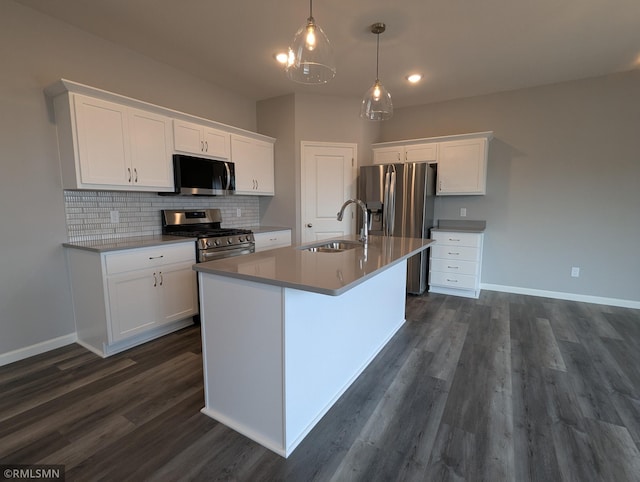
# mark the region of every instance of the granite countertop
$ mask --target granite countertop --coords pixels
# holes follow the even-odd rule
[[[362,247],[334,253],[312,252],[296,247],[285,247],[242,256],[211,261],[194,265],[193,269],[199,272],[218,275],[272,285],[336,296],[341,294],[374,276],[380,271],[392,266],[428,247],[433,241],[429,239],[375,236],[371,236],[366,250]],[[357,235],[339,237],[339,239],[357,240]],[[308,246],[318,245],[320,241],[303,245]]]
[[[291,230],[292,229],[288,227],[276,226],[265,226],[251,225],[253,226],[248,226],[244,227],[244,229],[248,229],[255,233],[271,232],[287,230]]]
[[[481,233],[485,231],[486,227],[486,221],[482,220],[439,220],[437,227],[430,228],[432,232],[444,231],[451,232],[460,232]]]
[[[167,244],[186,243],[188,242],[195,243],[195,238],[191,238],[166,235],[151,235],[145,236],[130,237],[104,240],[98,240],[82,242],[71,242],[63,243],[63,247],[86,250],[99,253],[105,252],[156,246]]]

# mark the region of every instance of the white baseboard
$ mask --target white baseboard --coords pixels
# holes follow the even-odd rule
[[[70,344],[76,342],[77,337],[75,332],[70,334],[42,342],[26,347],[2,354],[0,354],[0,366],[6,365],[18,361]]]
[[[613,306],[636,309],[640,309],[640,301],[628,300],[577,294],[571,293],[542,290],[526,288],[500,285],[481,283],[481,288],[490,291],[495,291],[527,295],[582,302]]]

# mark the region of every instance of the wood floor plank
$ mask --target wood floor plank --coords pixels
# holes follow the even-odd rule
[[[566,371],[566,366],[563,359],[552,328],[549,320],[542,318],[537,318],[536,321],[537,334],[540,342],[538,346],[540,351],[541,362],[545,367],[557,370]]]

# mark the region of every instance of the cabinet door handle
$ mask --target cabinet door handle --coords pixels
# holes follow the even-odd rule
[[[447,279],[449,278],[445,279],[449,282],[453,282],[456,283],[459,281],[454,279]]]
[[[259,182],[260,181],[256,180],[256,189],[260,188],[259,187]]]
[[[149,260],[155,259],[159,259],[164,257],[164,255],[161,255],[157,256],[149,257]]]
[[[131,168],[127,168],[129,177],[128,178],[128,182],[131,182],[132,178]]]
[[[156,273],[153,273],[154,282],[153,286],[156,287],[157,285],[157,280]]]
[[[162,286],[163,284],[163,276],[162,272],[159,272],[160,280],[159,285]]]
[[[204,141],[201,141],[201,152],[204,152]]]
[[[134,168],[134,172],[135,176],[134,181],[136,184],[138,181],[138,177],[137,168]]]
[[[208,152],[208,141],[205,141],[205,152]]]

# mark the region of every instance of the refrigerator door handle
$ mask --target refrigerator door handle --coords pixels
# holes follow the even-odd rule
[[[389,216],[390,186],[390,174],[388,166],[385,170],[384,184],[383,197],[383,218],[382,228],[384,236],[389,234],[388,224],[389,220],[388,218]]]
[[[390,180],[389,186],[388,209],[388,235],[393,237],[394,233],[395,222],[396,204],[396,171],[395,166],[391,165]]]

